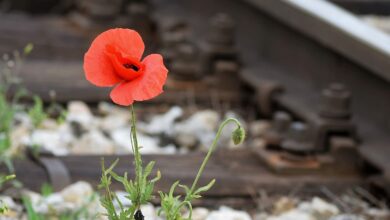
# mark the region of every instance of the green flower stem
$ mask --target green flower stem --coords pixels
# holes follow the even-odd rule
[[[222,133],[222,131],[225,126],[231,122],[235,123],[238,127],[239,128],[241,128],[241,126],[240,122],[236,119],[232,118],[228,118],[221,124],[219,128],[211,146],[206,156],[203,161],[195,179],[192,185],[189,193],[188,193],[186,198],[185,201],[188,201],[188,196],[189,196],[193,193],[196,188],[196,186],[210,158],[216,147]]]
[[[131,119],[132,123],[131,128],[131,140],[133,152],[134,153],[135,163],[136,179],[138,190],[138,198],[135,205],[136,205],[137,209],[139,209],[140,205],[140,200],[141,194],[140,196],[141,191],[140,186],[141,188],[142,172],[142,161],[137,138],[136,127],[136,119],[133,105],[131,105],[131,114],[132,118]]]

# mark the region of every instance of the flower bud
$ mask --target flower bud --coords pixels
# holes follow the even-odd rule
[[[235,145],[237,145],[243,142],[245,138],[245,131],[240,125],[238,128],[233,131],[232,135],[232,139]]]

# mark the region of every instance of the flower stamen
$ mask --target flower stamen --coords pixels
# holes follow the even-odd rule
[[[135,71],[139,71],[140,68],[133,64],[127,63],[123,64],[123,66],[127,69],[131,69]]]

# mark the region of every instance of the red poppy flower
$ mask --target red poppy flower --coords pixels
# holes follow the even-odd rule
[[[164,84],[166,80],[168,71],[164,65],[162,56],[158,54],[153,54],[146,56],[141,62],[141,58],[144,51],[144,44],[140,35],[135,30],[116,28],[104,32],[97,36],[84,56],[84,68],[86,79],[96,86],[115,86],[111,92],[110,96],[113,102],[117,104],[126,106],[130,105],[135,101],[141,101],[153,98],[162,93]]]

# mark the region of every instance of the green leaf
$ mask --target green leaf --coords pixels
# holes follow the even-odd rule
[[[174,193],[176,187],[178,186],[179,182],[180,181],[176,181],[171,187],[169,192],[169,196],[172,197],[173,197],[173,193]]]
[[[110,166],[109,168],[104,170],[104,174],[107,175],[111,172],[113,172],[111,171],[115,168],[119,161],[119,159],[116,159]],[[104,159],[103,162],[104,164]]]
[[[25,56],[26,55],[30,54],[34,47],[35,46],[31,43],[28,43],[24,48],[23,53],[24,51]]]
[[[12,102],[15,103],[16,103],[22,98],[28,95],[28,90],[24,88],[19,88],[14,95],[13,98]]]
[[[185,185],[181,185],[181,184],[178,186],[184,189],[186,194],[188,194],[190,190],[191,189],[187,186]]]
[[[114,172],[112,171],[108,173],[117,181],[121,183],[123,183],[127,180],[125,178],[120,176]]]
[[[8,211],[8,207],[4,204],[3,203],[0,199],[0,214],[3,214],[7,212]]]
[[[146,180],[147,176],[149,176],[152,171],[155,164],[155,161],[151,161],[146,167],[144,171],[144,175],[143,175]]]
[[[6,134],[10,133],[13,120],[14,116],[14,110],[12,107],[7,101],[4,94],[0,93],[0,133],[4,133]]]
[[[159,169],[157,172],[157,173],[156,177],[151,180],[151,181],[149,182],[154,183],[160,180],[161,178],[161,173]]]
[[[46,197],[52,194],[54,190],[53,191],[53,187],[50,184],[46,183],[44,183],[41,187],[41,194],[45,197]]]
[[[11,144],[11,139],[9,135],[10,134],[0,133],[0,155],[5,153],[5,151],[6,151],[10,148]]]
[[[23,197],[22,200],[27,212],[28,219],[31,220],[44,220],[44,217],[35,211],[32,205],[32,204],[31,200],[27,197]]]
[[[216,181],[214,178],[210,183],[205,186],[201,187],[196,190],[194,194],[196,195],[202,193],[200,192],[204,192],[208,191],[215,183]]]
[[[33,124],[35,128],[39,127],[43,121],[47,118],[47,114],[45,112],[43,107],[43,103],[40,97],[39,96],[35,96],[33,97],[34,101],[34,106],[30,109],[28,113]]]

